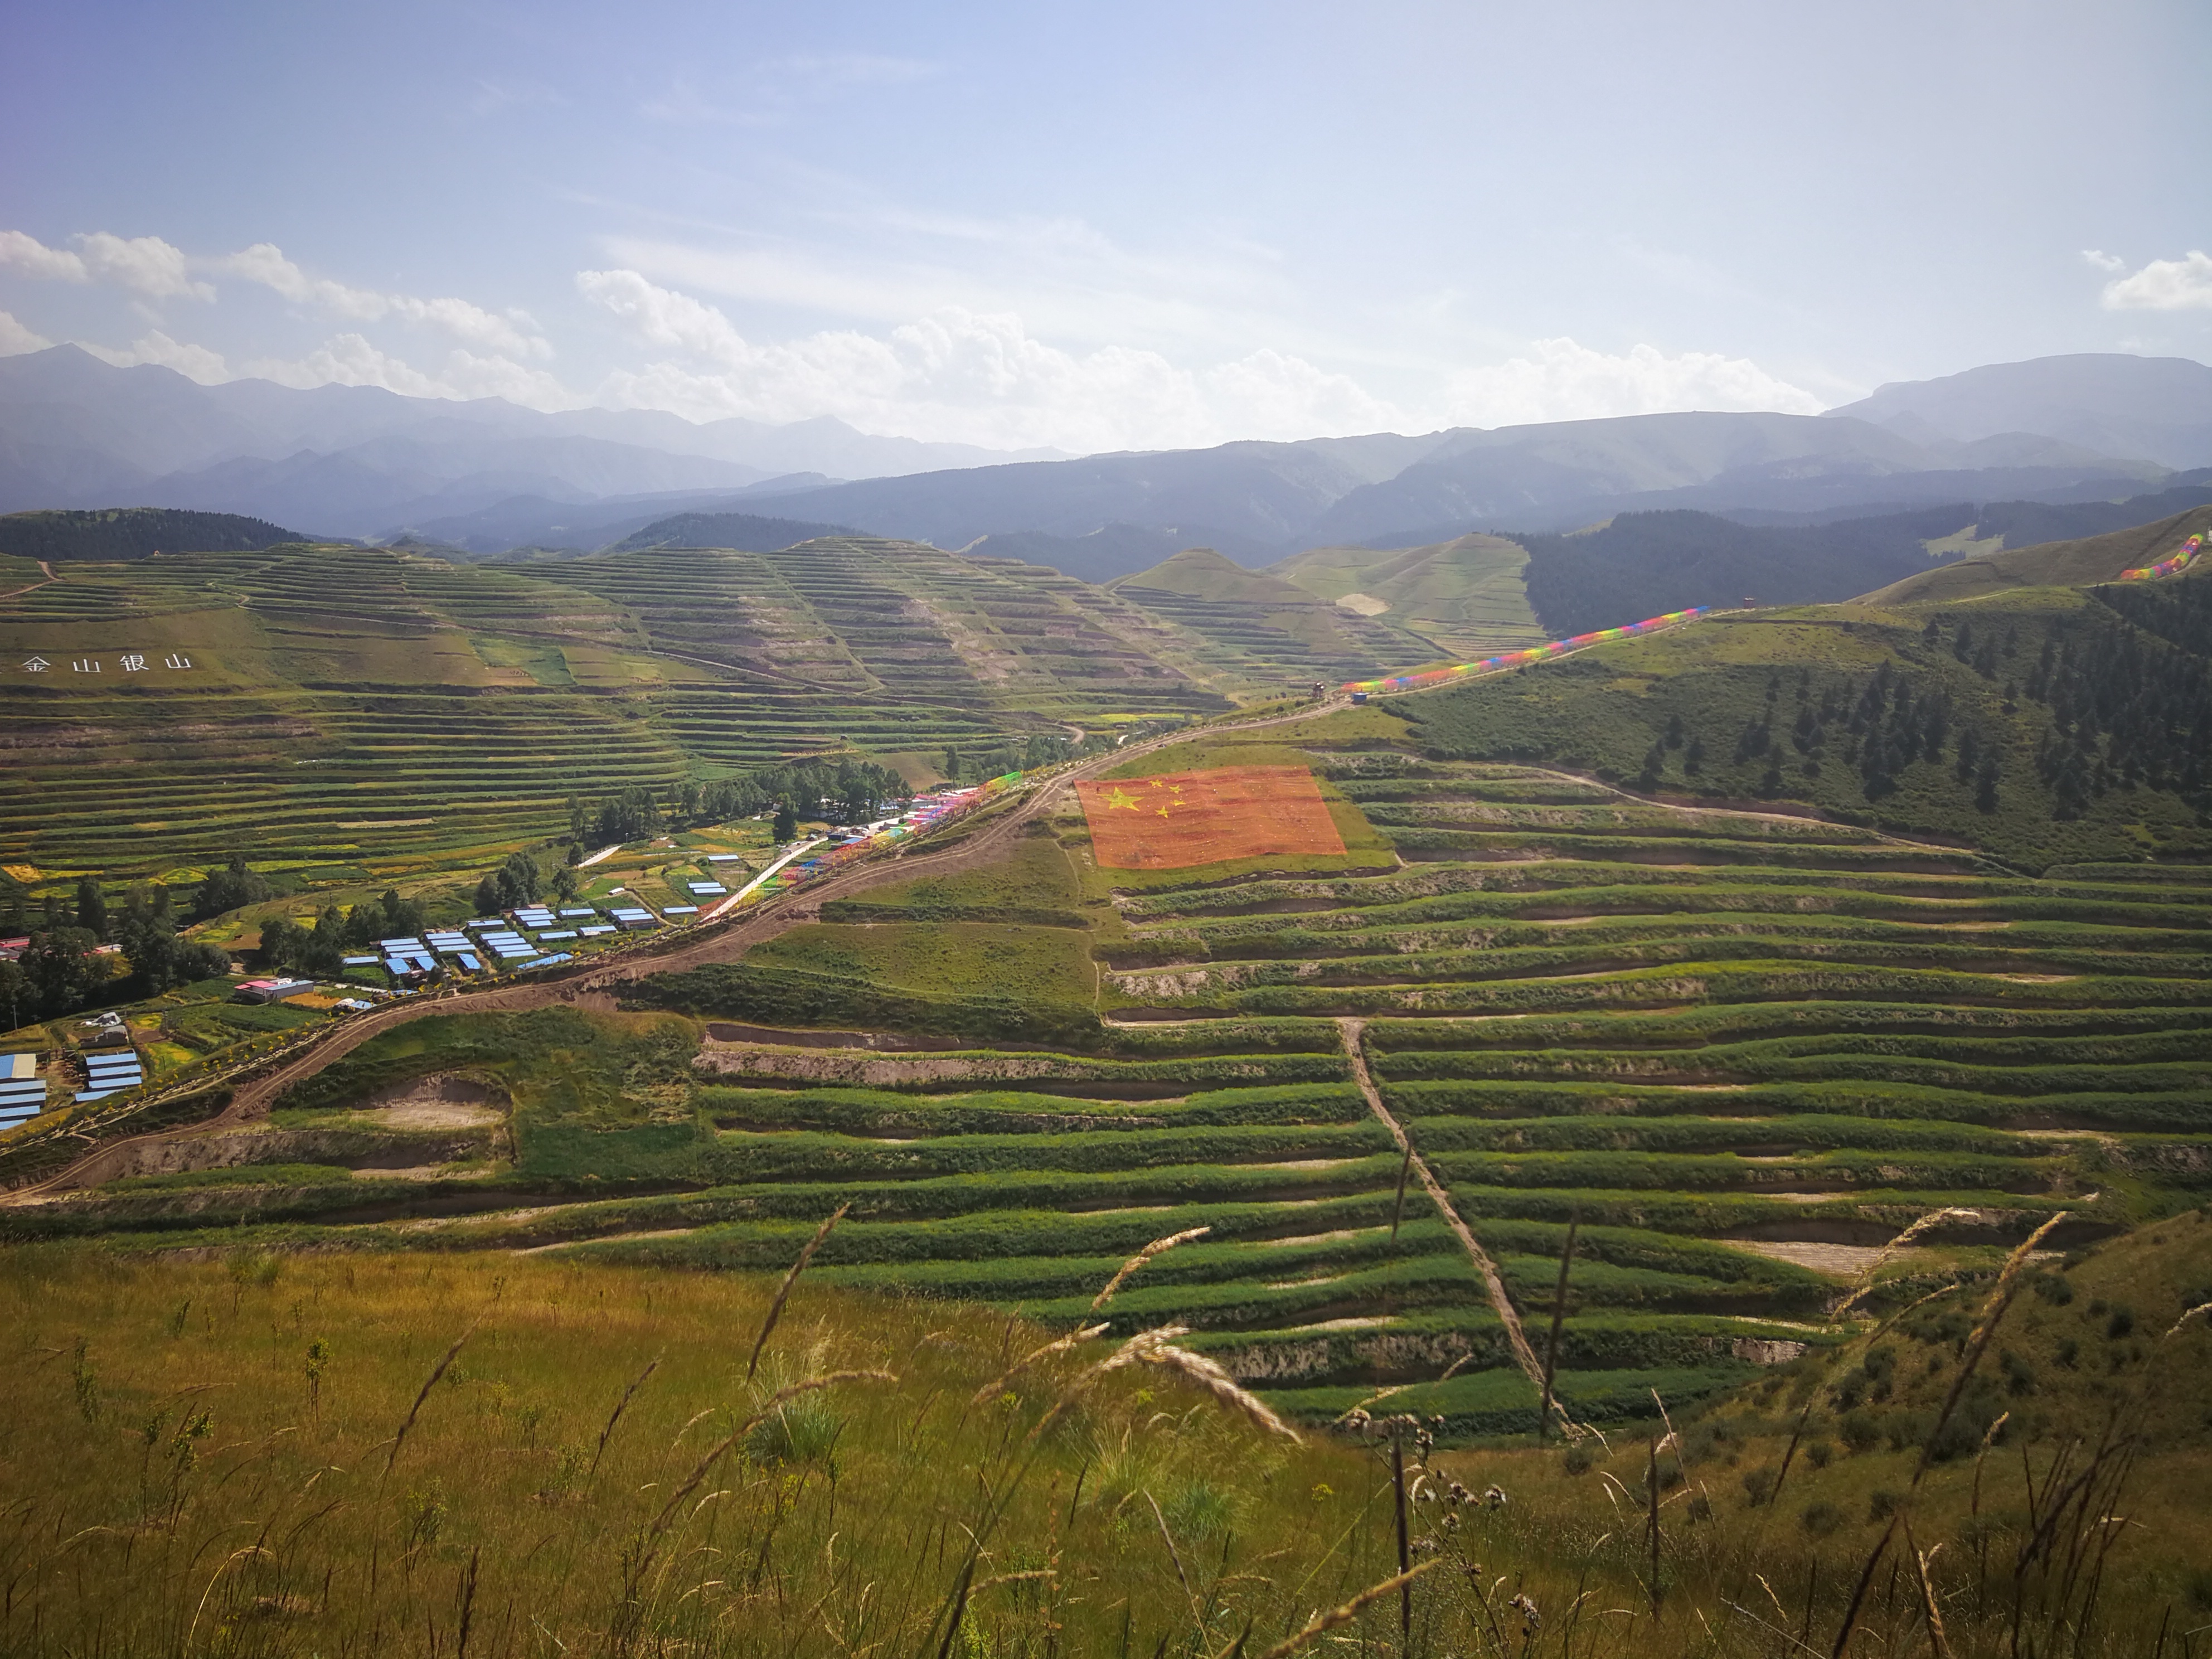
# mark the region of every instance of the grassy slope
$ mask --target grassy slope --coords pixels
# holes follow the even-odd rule
[[[2055,542],[1977,556],[1902,580],[1867,596],[1864,603],[1885,607],[1983,601],[2019,588],[2079,586],[2115,580],[2124,570],[2153,563],[2170,553],[2191,534],[2212,527],[2212,511],[2198,507],[2154,523],[2078,540]]]
[[[1386,603],[1392,620],[1432,642],[1439,653],[1462,659],[1540,642],[1544,636],[1527,599],[1523,577],[1528,555],[1516,543],[1479,533],[1432,546],[1379,553],[1365,548],[1322,548],[1302,552],[1270,568],[1269,571],[1334,604],[1352,592]]]
[[[1050,1329],[801,1282],[751,1383],[744,1362],[770,1296],[767,1276],[676,1275],[541,1260],[230,1256],[155,1266],[51,1245],[0,1255],[14,1403],[0,1431],[0,1477],[15,1498],[0,1526],[11,1589],[0,1623],[11,1651],[387,1651],[459,1645],[487,1656],[667,1647],[727,1656],[939,1651],[963,1581],[967,1651],[1205,1652],[1276,1639],[1395,1569],[1389,1443],[1340,1434],[1292,1448],[1146,1365],[1079,1388],[1084,1351],[997,1381]],[[1887,1516],[1906,1505],[1955,1653],[2002,1653],[2018,1627],[2038,1651],[2144,1654],[2158,1632],[2201,1623],[2212,1595],[2200,1491],[2212,1464],[2203,1410],[2212,1349],[2202,1320],[2161,1340],[2179,1307],[2212,1280],[2212,1226],[2196,1215],[2106,1247],[2019,1298],[1953,1413],[1960,1446],[1914,1488],[1912,1436],[1932,1429],[1982,1290],[1924,1304],[1893,1331],[1789,1369],[1706,1413],[1676,1410],[1676,1446],[1408,1455],[1413,1555],[1443,1565],[1416,1583],[1408,1645],[1388,1597],[1347,1632],[1374,1654],[1530,1652],[1516,1595],[1593,1659],[1748,1659],[1773,1652],[1778,1626],[1828,1651]],[[2095,1513],[2124,1512],[2085,1643],[2073,1640],[2087,1575],[2065,1593],[2035,1540],[2063,1460],[2126,1481],[2094,1491]],[[1918,1603],[1911,1581],[1859,1607],[1874,1639],[1911,1640]],[[1654,1612],[1641,1508],[1647,1459],[1657,1464],[1662,1607]],[[891,1371],[799,1395],[748,1431],[774,1389],[837,1371]],[[1992,1455],[1976,1459],[1973,1433],[2004,1410]],[[1792,1438],[1796,1447],[1779,1498],[1767,1496]]]

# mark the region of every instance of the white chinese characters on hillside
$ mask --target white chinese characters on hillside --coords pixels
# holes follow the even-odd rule
[[[194,661],[185,653],[173,651],[155,662],[145,653],[123,653],[116,659],[118,668],[124,673],[132,674],[165,670],[185,671],[194,669]],[[68,667],[76,673],[102,674],[105,658],[90,656],[70,658]],[[50,672],[55,665],[41,656],[34,654],[21,660],[17,672],[27,673]]]

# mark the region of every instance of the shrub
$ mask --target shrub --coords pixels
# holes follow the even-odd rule
[[[1838,1431],[1847,1448],[1855,1455],[1869,1450],[1883,1438],[1881,1426],[1872,1413],[1863,1410],[1854,1410],[1846,1413],[1839,1422]]]
[[[1806,1447],[1806,1455],[1815,1469],[1826,1469],[1831,1463],[1834,1455],[1834,1447],[1830,1442],[1822,1439],[1814,1441]]]
[[[1180,1540],[1195,1542],[1218,1537],[1231,1528],[1237,1519],[1236,1495],[1199,1475],[1174,1489],[1163,1506],[1163,1514],[1172,1534]]]
[[[1741,1483],[1747,1502],[1753,1507],[1763,1506],[1772,1497],[1776,1484],[1776,1473],[1771,1469],[1762,1467],[1745,1471],[1741,1476]]]
[[[767,1463],[822,1463],[834,1467],[833,1449],[845,1426],[842,1415],[817,1395],[808,1395],[787,1402],[755,1427],[746,1437],[746,1451],[757,1462]]]
[[[1870,1521],[1886,1521],[1895,1513],[1902,1501],[1899,1495],[1887,1489],[1877,1489],[1869,1495],[1869,1517]]]
[[[1567,1474],[1578,1476],[1588,1473],[1594,1468],[1596,1461],[1595,1454],[1586,1443],[1577,1443],[1568,1447],[1565,1454],[1564,1467]]]
[[[1833,1504],[1824,1501],[1816,1501],[1805,1508],[1801,1513],[1801,1524],[1806,1532],[1816,1537],[1826,1537],[1837,1530],[1844,1522],[1844,1513]]]
[[[2134,1329],[2134,1316],[2131,1310],[2124,1305],[2116,1305],[2112,1310],[2106,1328],[2107,1340],[2117,1341],[2128,1336]]]
[[[2035,1275],[2031,1283],[2037,1295],[2044,1301],[2056,1306],[2069,1305],[2074,1298],[2074,1290],[2070,1281],[2063,1273],[2044,1271]]]

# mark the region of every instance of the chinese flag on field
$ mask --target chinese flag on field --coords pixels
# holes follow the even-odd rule
[[[1171,774],[1141,779],[1079,782],[1076,786],[1091,831],[1095,858],[1102,867],[1122,869],[1176,869],[1273,854],[1343,854],[1346,849],[1310,771],[1299,767],[1243,767]]]

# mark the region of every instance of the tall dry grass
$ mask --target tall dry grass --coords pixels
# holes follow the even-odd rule
[[[0,1353],[13,1386],[0,1425],[0,1653],[87,1656],[937,1656],[1516,1655],[1518,1659],[1730,1659],[1832,1649],[1852,1598],[1850,1653],[2006,1655],[2015,1610],[2042,1654],[2053,1632],[2090,1656],[2147,1651],[2159,1610],[2124,1605],[2112,1567],[2129,1437],[2032,1466],[2035,1516],[1985,1576],[2024,1572],[1975,1600],[1974,1561],[1931,1476],[1910,1545],[1862,1575],[1863,1534],[1814,1543],[1685,1474],[1680,1449],[1628,1447],[1595,1479],[1568,1474],[1562,1454],[1442,1455],[1417,1419],[1372,1417],[1291,1443],[1258,1403],[1159,1329],[1103,1352],[988,1311],[732,1276],[677,1276],[543,1258],[300,1257],[237,1275],[226,1261],[154,1262],[79,1247],[0,1251]],[[774,1302],[780,1315],[748,1384],[749,1351]],[[1401,1581],[1399,1491],[1415,1577]],[[1981,1503],[2012,1504],[1994,1462]],[[1494,1492],[1457,1476],[1476,1467],[1496,1474]]]

